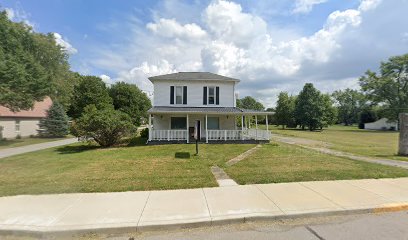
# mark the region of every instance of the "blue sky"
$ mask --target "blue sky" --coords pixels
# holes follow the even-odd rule
[[[408,52],[408,28],[405,15],[408,10],[408,0],[387,1],[383,0],[280,0],[258,1],[252,0],[232,1],[220,0],[202,1],[198,0],[188,1],[144,1],[52,0],[24,0],[16,1],[2,0],[0,6],[8,11],[10,19],[14,21],[24,21],[34,26],[35,31],[58,33],[59,43],[69,52],[72,69],[81,73],[100,76],[107,82],[124,81],[134,83],[144,90],[151,92],[153,88],[147,78],[152,75],[163,74],[179,71],[209,71],[242,79],[238,89],[240,96],[252,95],[268,106],[273,106],[279,91],[287,91],[294,94],[300,90],[304,83],[311,82],[324,93],[347,87],[358,88],[358,78],[368,69],[376,70],[380,62],[394,55],[404,54]]]

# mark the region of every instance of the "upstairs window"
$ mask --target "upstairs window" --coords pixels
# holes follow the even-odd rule
[[[187,86],[170,86],[170,104],[187,104]]]
[[[219,101],[220,89],[218,86],[214,87],[215,86],[206,86],[204,87],[203,88],[203,105],[219,105]]]
[[[176,86],[176,104],[182,104],[183,96],[183,88],[180,86]]]

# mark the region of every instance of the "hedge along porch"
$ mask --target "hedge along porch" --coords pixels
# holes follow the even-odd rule
[[[258,129],[257,122],[259,116],[265,117],[266,124],[268,121],[268,115],[273,113],[267,112],[241,109],[236,107],[154,107],[147,112],[149,112],[149,142],[172,141],[185,141],[188,143],[193,140],[195,122],[199,120],[199,136],[201,140],[206,142],[223,141],[235,141],[258,140],[266,141],[270,139],[270,135],[267,124],[267,130]],[[251,126],[249,118],[255,118],[255,124]]]

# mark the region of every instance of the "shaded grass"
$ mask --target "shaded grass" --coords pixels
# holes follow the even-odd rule
[[[252,155],[233,166],[225,169],[228,175],[240,184],[271,183],[305,181],[356,179],[373,178],[383,178],[408,177],[408,170],[400,168],[352,160],[328,155],[309,150],[299,147],[280,143],[278,144],[265,144]]]
[[[225,162],[254,146],[249,144],[200,145],[200,154],[195,156],[195,144],[182,144],[149,146],[138,144],[144,141],[136,138],[132,147],[107,148],[101,148],[91,145],[80,143],[0,159],[0,196],[26,194],[62,193],[77,192],[107,192],[126,191],[210,187],[217,186],[210,169],[211,165],[225,166]],[[182,159],[174,157],[177,152],[190,153],[191,157]]]
[[[296,129],[289,129],[283,130],[280,128],[272,127],[272,132],[284,135],[304,138],[321,141],[329,143],[329,148],[337,150],[371,157],[395,159],[396,160],[408,161],[408,157],[397,156],[398,148],[398,143],[399,133],[392,131],[378,131],[358,129],[356,126],[345,126],[335,125],[323,130],[324,131],[317,131],[313,132]]]

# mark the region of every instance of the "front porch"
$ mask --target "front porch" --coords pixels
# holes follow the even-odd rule
[[[268,129],[268,118],[269,112],[263,112],[243,110],[238,108],[187,108],[164,107],[156,109],[152,108],[149,112],[149,143],[185,143],[194,142],[194,127],[197,121],[199,130],[198,135],[201,142],[212,143],[233,143],[256,142],[266,142],[270,140],[270,133]],[[258,129],[258,116],[265,116],[266,130]]]

